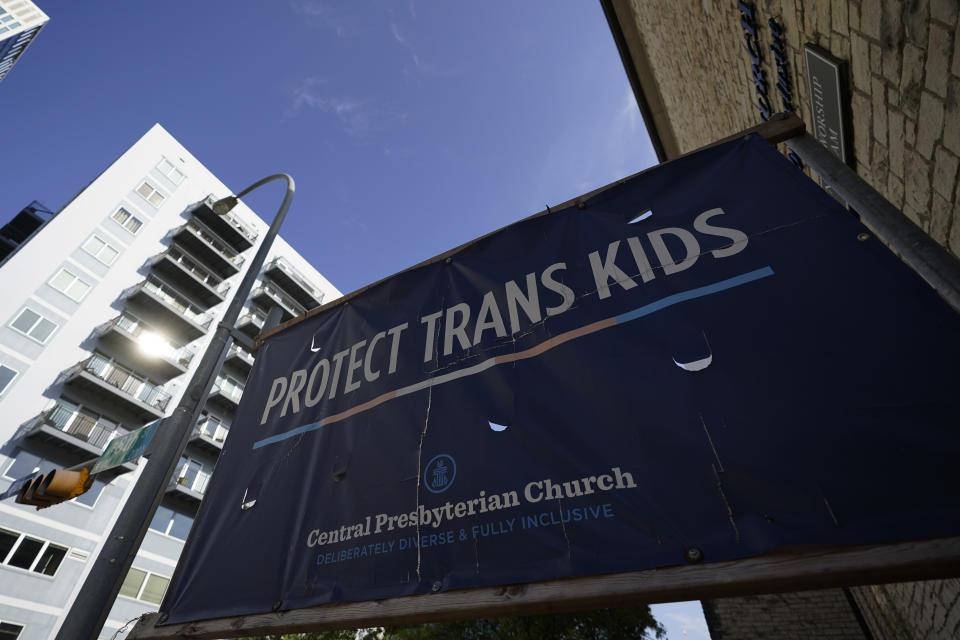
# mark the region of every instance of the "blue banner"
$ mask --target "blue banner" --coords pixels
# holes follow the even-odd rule
[[[564,209],[518,222],[441,258],[396,275],[269,338],[261,349],[177,573],[161,608],[171,623],[474,587],[623,571],[751,557],[791,545],[855,545],[960,534],[960,506],[952,483],[960,441],[960,396],[954,387],[960,352],[958,316],[854,218],[764,141],[754,136],[717,146],[657,167]]]

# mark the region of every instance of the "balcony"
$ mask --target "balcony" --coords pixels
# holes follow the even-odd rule
[[[177,286],[179,290],[198,301],[210,306],[214,306],[223,302],[230,287],[230,283],[222,280],[208,271],[196,260],[174,246],[150,260],[154,273],[162,275],[165,280]]]
[[[240,255],[223,240],[207,228],[192,220],[174,230],[172,237],[174,241],[211,268],[214,273],[222,278],[227,278],[238,273],[244,261],[244,257]]]
[[[306,311],[300,304],[271,284],[264,283],[253,289],[251,296],[251,300],[265,309],[269,309],[275,306],[280,308],[282,312],[281,322],[285,322],[299,315],[303,315]]]
[[[295,299],[297,303],[307,310],[320,306],[323,300],[323,293],[314,287],[295,269],[284,258],[277,256],[267,264],[263,273],[272,280]]]
[[[95,354],[88,359],[77,364],[66,373],[64,381],[65,386],[97,399],[106,406],[115,407],[138,420],[145,422],[163,417],[171,396],[159,386],[108,359],[100,354]]]
[[[129,314],[124,313],[95,330],[100,337],[100,344],[148,376],[166,381],[172,378],[186,373],[195,355],[195,349],[188,346],[177,348],[165,340],[161,333]]]
[[[174,340],[181,343],[189,342],[204,335],[212,320],[212,315],[204,312],[167,283],[153,276],[129,289],[124,293],[128,300],[136,303],[140,309],[137,313],[144,316],[153,325],[163,327],[165,332]]]
[[[63,402],[58,402],[36,419],[26,434],[28,438],[35,439],[68,451],[70,460],[76,463],[100,456],[109,442],[119,434],[118,424],[89,411]],[[128,470],[136,468],[131,465]]]
[[[252,338],[255,337],[261,333],[266,320],[266,316],[258,311],[249,311],[238,319],[236,326],[238,329]]]
[[[249,374],[252,369],[254,361],[254,356],[245,349],[234,343],[229,349],[225,360],[225,364],[229,365],[245,374]]]
[[[203,416],[198,423],[191,437],[190,442],[202,449],[217,456],[222,449],[225,440],[229,432],[229,427],[224,425],[219,421],[212,417],[208,416]]]
[[[198,203],[192,211],[193,216],[219,236],[238,252],[243,252],[254,245],[259,233],[250,225],[244,222],[231,213],[220,216],[213,212],[212,207],[216,200],[211,195]]]
[[[224,409],[232,411],[238,407],[244,388],[241,384],[229,378],[218,376],[210,392],[207,403],[216,405]]]
[[[167,490],[169,496],[196,504],[201,501],[209,483],[211,475],[195,462],[189,461],[183,463],[177,470],[172,478]]]

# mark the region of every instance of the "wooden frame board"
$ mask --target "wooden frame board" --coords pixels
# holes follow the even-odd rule
[[[330,604],[303,609],[158,626],[159,614],[145,614],[128,636],[128,640],[201,639],[233,638],[239,635],[272,634],[410,624],[485,617],[513,616],[707,598],[713,598],[960,576],[960,537],[915,542],[851,547],[790,549],[742,560],[707,563],[527,584],[459,590],[378,601]]]

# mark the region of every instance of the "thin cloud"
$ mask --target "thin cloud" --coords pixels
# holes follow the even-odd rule
[[[411,39],[404,34],[401,29],[395,21],[390,21],[390,31],[395,41],[409,53],[414,68],[418,74],[442,77],[446,77],[458,75],[458,71],[424,59],[417,51]]]
[[[343,38],[353,36],[356,32],[336,11],[338,7],[329,4],[320,0],[291,0],[290,5],[291,10],[298,15],[302,16],[309,25],[332,30],[338,37]]]
[[[617,122],[618,128],[625,129],[628,133],[635,134],[640,123],[640,112],[636,102],[636,99],[632,89],[628,88],[626,91],[616,118]]]
[[[395,22],[391,22],[390,26],[392,34],[396,42],[408,49],[412,51],[413,47],[409,40],[400,33],[399,28]]]
[[[393,122],[405,119],[405,114],[397,114],[385,108],[347,96],[340,95],[330,90],[326,79],[318,76],[305,78],[293,91],[291,105],[284,115],[288,119],[308,110],[315,110],[333,117],[338,121],[342,130],[348,135],[359,138],[365,137],[372,132],[384,130]]]

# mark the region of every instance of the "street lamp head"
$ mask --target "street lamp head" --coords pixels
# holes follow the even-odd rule
[[[225,215],[235,207],[239,201],[237,196],[231,195],[219,200],[212,205],[212,211],[218,215]]]

